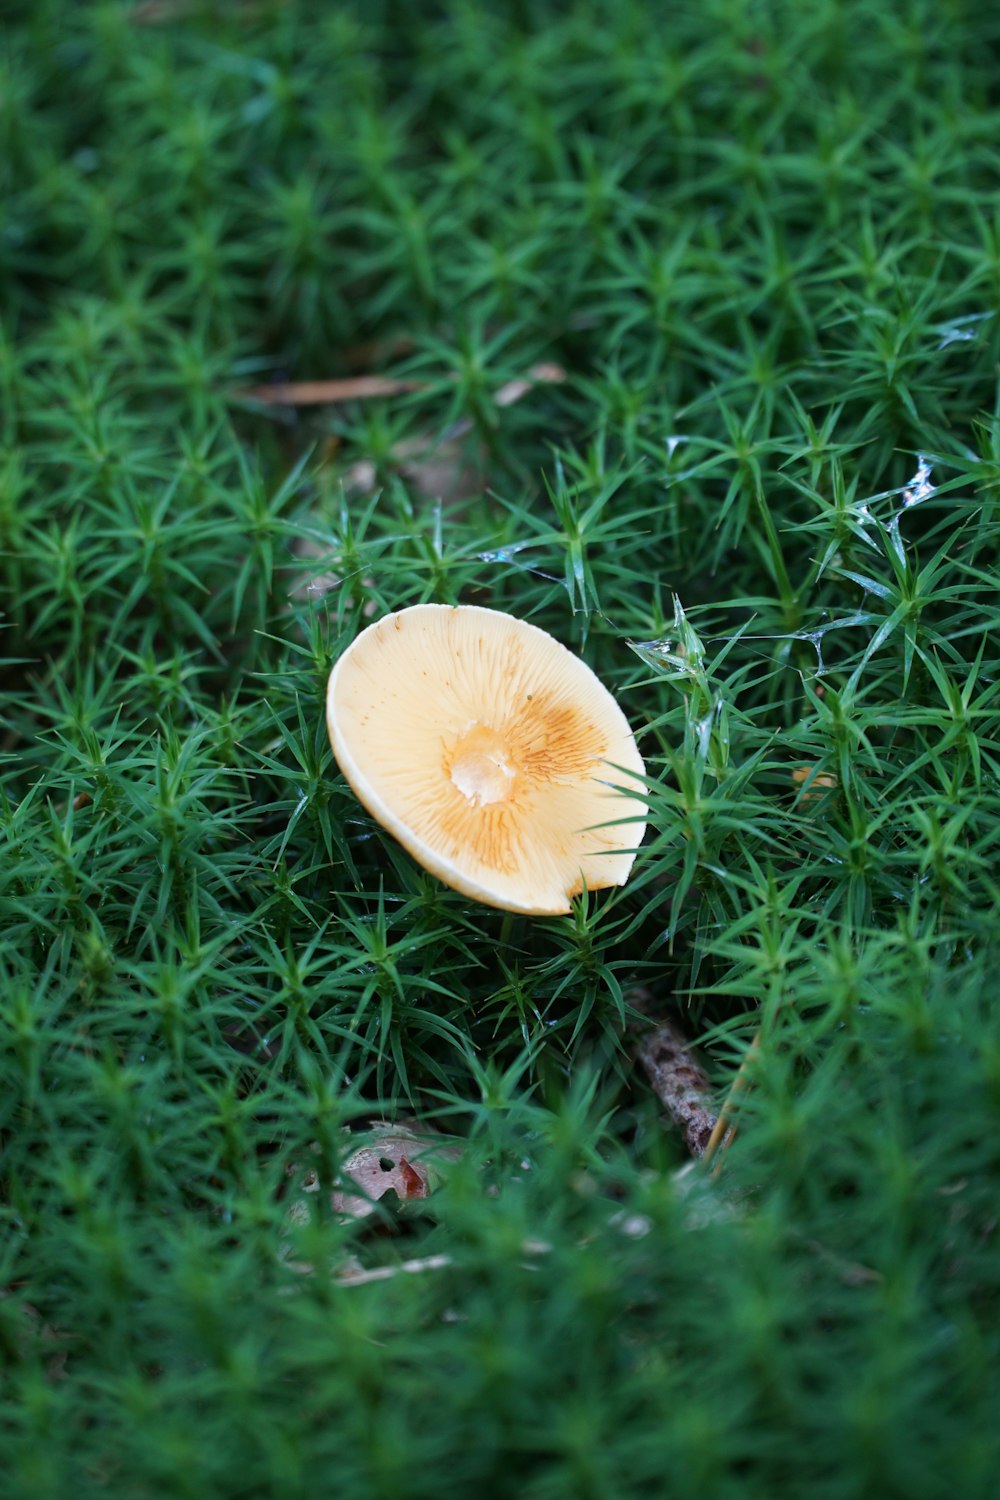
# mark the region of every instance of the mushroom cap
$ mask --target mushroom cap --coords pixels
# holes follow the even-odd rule
[[[424,604],[397,611],[368,626],[342,654],[330,675],[327,697],[328,731],[338,765],[365,808],[429,871],[451,887],[483,903],[521,913],[545,915],[569,913],[571,897],[581,892],[625,883],[645,830],[644,767],[628,722],[612,696],[585,663],[540,628],[501,612],[479,607]]]

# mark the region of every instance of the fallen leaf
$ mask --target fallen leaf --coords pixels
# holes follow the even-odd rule
[[[672,1022],[667,1021],[645,1036],[639,1046],[638,1055],[646,1070],[653,1088],[671,1119],[682,1131],[687,1145],[693,1156],[701,1156],[705,1152],[717,1123],[717,1111],[713,1108],[712,1087],[705,1071],[694,1057],[682,1033]]]
[[[802,792],[801,801],[805,802],[821,798],[824,792],[837,788],[838,782],[837,776],[830,773],[816,773],[816,766],[804,765],[793,768],[791,775],[791,779],[794,786],[801,787],[808,782],[808,788]]]
[[[330,1195],[330,1207],[342,1222],[365,1219],[375,1212],[377,1201],[393,1190],[401,1202],[427,1197],[440,1182],[442,1165],[458,1160],[462,1152],[456,1147],[447,1145],[444,1138],[430,1126],[421,1125],[417,1128],[375,1120],[366,1134],[367,1140],[344,1158],[340,1174]],[[291,1205],[287,1215],[293,1223],[306,1223],[309,1218],[308,1203],[299,1197]],[[299,1185],[300,1192],[308,1194],[320,1191],[319,1173],[313,1168],[306,1172]],[[300,1169],[294,1166],[288,1170],[293,1177]]]

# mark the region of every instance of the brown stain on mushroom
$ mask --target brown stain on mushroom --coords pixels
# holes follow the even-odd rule
[[[532,794],[552,784],[570,784],[591,779],[607,748],[598,730],[580,710],[556,701],[551,693],[527,692],[519,708],[497,725],[476,723],[444,744],[441,763],[446,787],[445,804],[439,813],[440,843],[455,860],[468,850],[488,869],[515,875],[519,866],[521,837]]]
[[[439,843],[453,859],[465,858],[470,851],[486,868],[505,874],[516,874],[519,864],[518,812],[508,803],[477,806],[456,790],[439,816]]]
[[[575,706],[555,703],[552,694],[527,694],[525,701],[511,720],[507,731],[513,747],[513,754],[519,769],[532,783],[540,784],[549,781],[569,782],[589,779],[607,748],[596,727]]]

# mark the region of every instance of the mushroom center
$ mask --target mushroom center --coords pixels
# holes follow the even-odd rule
[[[476,724],[460,738],[450,755],[448,768],[452,784],[476,807],[510,800],[513,794],[516,771],[509,761],[507,747],[501,735],[488,726]]]

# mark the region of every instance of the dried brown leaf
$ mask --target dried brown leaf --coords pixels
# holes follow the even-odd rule
[[[682,1131],[688,1148],[694,1156],[704,1155],[717,1122],[717,1114],[712,1105],[712,1086],[704,1069],[695,1059],[684,1036],[673,1022],[665,1021],[644,1037],[638,1049],[638,1056],[646,1070],[654,1090],[672,1120]]]
[[[440,1182],[442,1166],[458,1159],[461,1153],[430,1126],[420,1124],[417,1128],[375,1120],[366,1134],[368,1139],[345,1157],[339,1177],[330,1195],[330,1208],[343,1222],[366,1218],[374,1213],[377,1201],[393,1190],[401,1202],[427,1197]],[[307,1194],[318,1192],[321,1186],[318,1172],[312,1167],[302,1177],[298,1190]],[[296,1223],[308,1222],[308,1206],[304,1199],[296,1199],[289,1208],[289,1218]],[[290,1171],[294,1176],[299,1169],[293,1166]]]

